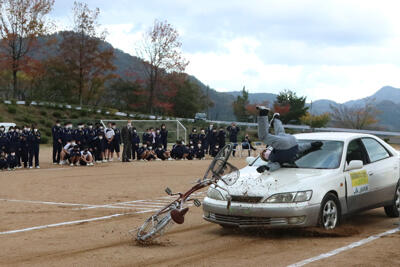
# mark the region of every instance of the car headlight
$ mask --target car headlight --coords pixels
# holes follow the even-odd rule
[[[221,200],[225,200],[223,196],[220,191],[212,187],[210,187],[207,192],[207,197],[212,198],[210,199]]]
[[[307,190],[309,191],[302,191],[294,192],[282,193],[276,194],[271,196],[264,201],[267,203],[284,203],[303,202],[308,201],[311,199],[312,195],[312,190]]]

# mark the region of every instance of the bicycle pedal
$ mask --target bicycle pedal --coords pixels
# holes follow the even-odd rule
[[[168,195],[172,195],[172,191],[168,186],[165,190],[165,191]]]
[[[194,199],[193,202],[196,207],[200,207],[202,203],[197,199]]]

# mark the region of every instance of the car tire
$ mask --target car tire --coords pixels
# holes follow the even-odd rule
[[[340,223],[341,219],[341,208],[340,203],[338,199],[335,194],[329,193],[327,194],[326,194],[321,203],[321,206],[319,214],[319,218],[318,223],[320,227],[322,227],[327,230],[332,230],[336,228]]]
[[[396,190],[394,196],[392,205],[388,206],[385,206],[384,209],[387,216],[393,218],[399,217],[400,196],[400,183],[398,183],[396,187]]]

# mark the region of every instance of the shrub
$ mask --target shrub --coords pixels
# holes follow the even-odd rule
[[[63,117],[61,113],[57,111],[55,111],[55,113],[54,111],[52,115],[54,116],[54,117],[59,119]]]
[[[42,116],[47,116],[47,112],[45,110],[41,110],[40,113]]]
[[[43,131],[46,136],[51,136],[52,134],[51,129],[45,128],[47,129],[43,129],[45,130]]]
[[[73,119],[78,119],[80,116],[78,114],[74,113],[71,115],[72,120]]]
[[[49,128],[51,128],[53,126],[52,122],[48,121],[46,121],[45,126]]]
[[[81,109],[79,113],[81,117],[86,117],[88,115],[88,111],[84,109],[82,109],[82,111]]]
[[[9,105],[7,109],[10,114],[16,114],[17,110],[17,106],[13,105]]]
[[[39,122],[41,124],[45,124],[46,123],[45,119],[40,119]]]

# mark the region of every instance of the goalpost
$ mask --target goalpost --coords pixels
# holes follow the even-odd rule
[[[178,120],[130,120],[132,124],[132,127],[135,127],[141,140],[142,138],[142,134],[149,128],[154,128],[154,130],[158,128],[161,129],[161,124],[165,124],[166,128],[168,131],[168,143],[175,143],[176,140],[182,140],[187,144],[187,130],[185,126]],[[127,125],[128,120],[109,120],[105,119],[100,121],[105,128],[109,122],[113,123],[114,122],[121,131],[123,127]]]

